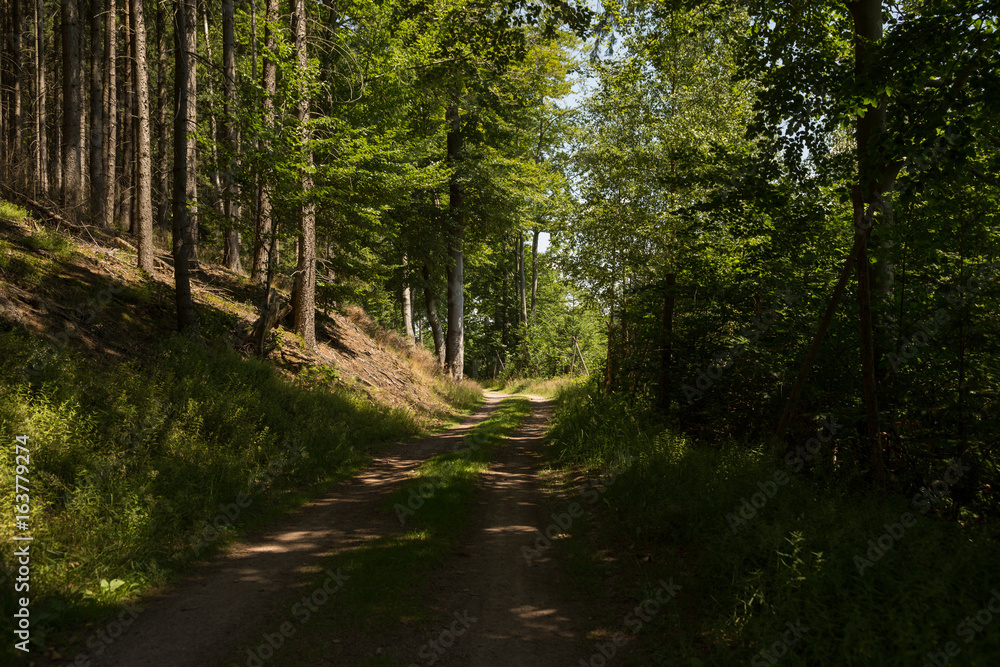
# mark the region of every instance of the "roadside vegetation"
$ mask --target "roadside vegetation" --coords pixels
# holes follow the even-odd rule
[[[1000,633],[987,620],[997,614],[979,611],[1000,605],[1000,575],[994,566],[1000,556],[994,522],[950,521],[954,507],[941,484],[956,487],[964,471],[943,465],[928,490],[843,493],[817,461],[839,444],[836,436],[827,440],[811,463],[798,454],[777,464],[764,444],[696,441],[629,404],[628,397],[609,395],[592,384],[567,387],[558,396],[549,457],[562,473],[599,480],[601,502],[588,505],[587,520],[573,524],[571,541],[556,541],[582,596],[610,593],[596,584],[615,578],[617,587],[631,594],[621,613],[612,605],[600,625],[607,632],[622,630],[622,615],[646,596],[649,582],[671,578],[682,587],[674,608],[646,624],[627,664],[755,665],[780,664],[922,665],[951,646],[961,651],[953,664],[988,665],[1000,652]],[[801,638],[789,633],[788,622],[800,629]]]
[[[399,519],[404,532],[376,539],[361,547],[327,560],[323,568],[348,576],[350,582],[337,592],[336,603],[322,606],[315,622],[300,626],[281,651],[276,652],[268,664],[293,666],[315,663],[330,655],[330,628],[336,628],[338,641],[350,642],[353,635],[372,639],[399,622],[418,628],[436,622],[436,611],[428,605],[427,578],[434,568],[439,568],[468,529],[479,486],[478,478],[488,467],[497,446],[532,413],[528,399],[514,397],[503,400],[489,418],[472,429],[457,450],[432,456],[417,468],[411,478],[385,500],[381,509]],[[398,663],[386,657],[365,664],[395,667]],[[233,658],[247,659],[246,647]]]

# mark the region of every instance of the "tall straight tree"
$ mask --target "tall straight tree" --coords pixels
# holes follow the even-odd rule
[[[272,232],[271,204],[268,186],[260,179],[257,185],[257,199],[255,227],[254,254],[250,280],[260,284],[266,280],[269,261],[270,236]],[[275,30],[278,18],[278,0],[266,0],[265,13],[265,49],[262,72],[262,86],[264,90],[263,109],[263,123],[270,128],[274,122],[274,96],[276,89],[276,64],[274,60],[274,50],[276,45]]]
[[[136,207],[136,228],[138,244],[138,267],[149,273],[153,272],[153,219],[151,188],[152,182],[151,167],[150,122],[146,32],[143,8],[143,0],[130,0],[132,7],[131,15],[134,48],[133,66],[135,75],[137,114],[135,187]]]
[[[173,250],[175,270],[175,294],[178,332],[195,332],[196,328],[190,284],[190,261],[188,201],[190,194],[189,185],[194,176],[189,171],[188,149],[189,105],[188,95],[190,91],[188,78],[193,76],[194,62],[194,53],[187,49],[192,38],[190,34],[197,30],[193,14],[187,12],[189,0],[175,0],[174,15],[175,41],[175,90],[174,141],[174,196],[173,219]]]
[[[223,62],[223,100],[224,108],[223,121],[224,165],[223,202],[225,219],[224,244],[224,264],[230,270],[238,273],[242,273],[239,232],[233,221],[239,217],[239,207],[235,200],[235,182],[233,176],[233,163],[236,158],[238,141],[233,122],[231,105],[236,93],[235,40],[233,0],[222,0]]]
[[[312,199],[313,179],[312,175],[313,159],[310,143],[311,135],[309,124],[310,110],[308,83],[308,63],[306,33],[307,18],[304,0],[292,0],[291,25],[300,79],[299,101],[297,111],[304,165],[301,177],[302,201],[299,220],[298,266],[296,271],[294,321],[295,332],[303,336],[306,348],[316,348],[315,323],[315,267],[316,263],[315,216],[315,205]]]
[[[90,95],[89,160],[90,204],[93,215],[99,217],[102,209],[104,196],[104,161],[103,157],[104,129],[104,114],[103,109],[104,99],[103,72],[104,62],[102,12],[103,0],[90,0],[90,36],[91,42]]]
[[[114,223],[115,206],[117,187],[116,168],[117,146],[117,79],[116,74],[117,52],[117,18],[115,0],[106,0],[106,61],[104,71],[104,117],[105,139],[103,148],[104,154],[104,190],[100,223],[103,228],[110,229]]]
[[[187,120],[186,138],[187,142],[185,174],[185,187],[188,212],[188,222],[185,229],[186,236],[187,256],[191,267],[196,268],[198,264],[198,228],[197,149],[197,76],[196,72],[197,54],[197,9],[196,0],[184,0],[185,26],[185,49],[187,61],[186,84],[187,88],[185,99],[187,106],[185,116]]]
[[[446,370],[454,380],[462,380],[464,373],[464,247],[465,213],[463,203],[464,193],[459,172],[463,141],[459,105],[460,93],[456,92],[452,103],[446,107],[447,147],[448,165],[452,171],[449,187],[448,254],[449,260],[446,271],[447,283],[447,327],[445,361]]]
[[[47,150],[48,146],[47,119],[47,91],[45,71],[45,34],[44,30],[45,22],[45,15],[43,9],[43,0],[34,0],[35,42],[34,67],[36,81],[35,97],[36,101],[35,118],[36,149],[35,153],[37,185],[41,193],[48,195],[49,187]]]
[[[131,64],[134,37],[131,26],[131,7],[128,0],[124,0],[123,5],[124,14],[122,25],[124,36],[124,46],[123,72],[120,78],[121,86],[121,98],[123,108],[122,125],[119,141],[121,149],[121,178],[118,196],[118,220],[126,222],[125,226],[131,234],[135,234],[134,197],[135,150],[135,132],[134,123],[135,113],[134,76]]]
[[[11,0],[9,8],[9,24],[10,30],[7,36],[9,54],[6,66],[9,70],[9,104],[7,116],[8,128],[8,159],[14,168],[14,172],[20,180],[20,162],[22,155],[21,145],[22,141],[21,130],[22,104],[22,53],[21,49],[22,35],[20,0]]]
[[[62,187],[63,203],[68,207],[74,207],[80,203],[82,195],[82,183],[80,167],[81,158],[80,103],[80,89],[81,83],[79,53],[79,15],[78,0],[61,0],[62,75],[63,79],[62,169]]]
[[[169,190],[169,179],[168,158],[170,147],[168,140],[168,110],[170,105],[167,90],[167,59],[168,55],[165,19],[166,9],[165,4],[166,0],[157,0],[155,17],[157,64],[157,127],[156,136],[157,158],[155,162],[157,166],[156,213],[157,226],[165,232],[169,232],[170,208],[172,199]]]

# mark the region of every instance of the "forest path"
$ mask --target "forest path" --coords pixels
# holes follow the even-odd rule
[[[520,393],[531,401],[532,413],[506,440],[496,446],[488,471],[481,475],[477,501],[471,508],[471,526],[441,567],[436,568],[424,583],[424,606],[434,620],[416,626],[401,622],[374,637],[348,638],[332,629],[316,665],[333,666],[394,665],[460,667],[520,667],[572,665],[590,653],[581,644],[587,638],[583,624],[588,615],[582,604],[566,600],[560,567],[545,548],[529,562],[521,548],[535,549],[536,530],[543,531],[555,523],[538,479],[546,427],[553,413],[550,400]]]
[[[151,598],[140,601],[138,615],[121,614],[129,622],[123,633],[116,621],[102,633],[111,643],[91,635],[82,650],[92,666],[137,667],[141,666],[208,667],[222,663],[238,647],[259,638],[261,631],[286,621],[290,602],[312,591],[325,558],[381,536],[400,532],[400,525],[395,515],[378,509],[382,500],[396,489],[417,466],[431,456],[458,448],[468,431],[487,418],[506,395],[487,391],[484,404],[470,418],[438,435],[395,446],[358,475],[343,482],[327,494],[308,503],[265,530],[231,546],[171,588]],[[77,656],[69,655],[63,658],[72,662]]]
[[[559,565],[547,550],[529,560],[522,548],[535,549],[536,530],[544,532],[554,521],[538,481],[545,430],[552,413],[551,401],[531,395],[533,414],[498,449],[488,472],[483,475],[479,504],[473,509],[473,528],[428,586],[437,595],[430,603],[444,611],[446,619],[476,619],[449,649],[443,646],[453,624],[444,625],[431,637],[425,637],[420,649],[407,663],[442,665],[446,667],[517,667],[573,665],[581,656],[578,649],[586,634],[580,623],[585,617],[579,605],[563,598]],[[430,641],[434,640],[441,650],[432,649]]]

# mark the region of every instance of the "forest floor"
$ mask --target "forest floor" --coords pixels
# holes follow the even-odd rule
[[[230,546],[172,586],[138,602],[126,630],[97,654],[88,654],[90,666],[169,665],[173,667],[223,665],[299,664],[320,665],[383,664],[492,665],[548,665],[568,663],[583,638],[579,605],[560,596],[560,573],[556,561],[544,555],[529,564],[522,555],[522,546],[533,544],[536,527],[545,526],[545,498],[538,481],[544,432],[552,411],[548,400],[531,395],[532,414],[499,447],[472,508],[471,525],[444,563],[416,585],[428,614],[422,623],[397,622],[374,634],[362,626],[349,630],[324,626],[321,615],[314,624],[305,624],[311,614],[295,601],[308,597],[318,606],[337,601],[337,589],[353,585],[349,576],[323,569],[330,557],[403,530],[395,516],[384,509],[384,502],[426,458],[454,449],[475,425],[487,419],[506,395],[487,391],[485,404],[463,423],[435,436],[396,446],[361,473],[264,530]],[[328,595],[315,593],[325,584]],[[286,632],[293,626],[298,637]]]

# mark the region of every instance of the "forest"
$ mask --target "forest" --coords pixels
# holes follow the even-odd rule
[[[5,657],[42,664],[649,665],[977,665],[1000,657],[1000,543],[1000,2],[992,0],[157,0],[0,0],[0,577]]]

